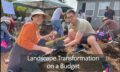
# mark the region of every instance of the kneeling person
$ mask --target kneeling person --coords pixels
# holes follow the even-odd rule
[[[92,49],[93,54],[98,55],[101,57],[102,61],[103,61],[104,58],[102,50],[98,44],[96,40],[95,32],[90,23],[87,21],[86,20],[77,18],[77,17],[76,13],[72,10],[68,10],[66,13],[67,18],[70,23],[70,29],[68,33],[68,37],[64,40],[65,46],[66,47],[73,46],[79,44],[83,44],[81,43],[87,44],[91,46],[91,51]]]
[[[6,72],[21,72],[22,69],[21,68],[27,67],[27,69],[31,69],[32,71],[33,72],[39,72],[36,67],[32,68],[34,65],[32,65],[36,63],[33,63],[31,66],[31,64],[23,67],[23,65],[21,66],[21,62],[22,60],[23,62],[23,64],[27,64],[25,62],[25,61],[23,61],[24,59],[23,56],[26,57],[32,52],[37,51],[41,52],[41,51],[47,54],[51,53],[53,50],[53,49],[46,47],[43,46],[38,43],[42,41],[40,40],[42,40],[40,35],[39,34],[39,30],[38,32],[39,28],[39,25],[44,23],[43,22],[47,17],[48,19],[48,15],[46,15],[43,11],[39,10],[35,10],[35,11],[31,13],[31,17],[32,21],[30,22],[25,23],[22,28],[16,41],[16,43],[12,50],[10,57],[10,61],[8,65],[8,69],[7,69],[8,71]],[[43,44],[43,41],[42,42]]]

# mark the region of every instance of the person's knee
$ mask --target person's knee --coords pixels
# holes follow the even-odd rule
[[[72,29],[70,29],[68,33],[68,37],[71,39],[74,39],[76,32]]]
[[[75,31],[72,29],[70,29],[68,33],[71,35],[75,34]]]
[[[88,44],[92,45],[92,44],[96,42],[96,37],[94,36],[89,36],[87,39]]]

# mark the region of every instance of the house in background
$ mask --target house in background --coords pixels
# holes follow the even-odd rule
[[[79,12],[79,10],[83,10],[85,13],[87,17],[91,17],[92,19],[91,23],[93,27],[93,28],[97,29],[96,28],[100,27],[100,26],[102,23],[102,19],[104,16],[105,11],[106,7],[107,6],[108,6],[114,10],[115,12],[115,18],[117,19],[115,19],[120,25],[120,0],[76,0],[78,1],[77,12]]]

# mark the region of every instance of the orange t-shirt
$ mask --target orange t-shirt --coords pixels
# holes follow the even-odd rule
[[[40,35],[38,33],[38,29],[37,25],[36,25],[31,22],[27,22],[29,23],[24,24],[22,28],[16,41],[17,44],[22,47],[28,50],[32,50],[33,46],[37,44],[40,39]]]

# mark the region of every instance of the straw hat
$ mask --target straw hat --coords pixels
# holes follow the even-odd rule
[[[45,19],[50,19],[50,16],[43,12],[42,10],[38,9],[36,10],[34,10],[31,14],[31,18],[35,15],[39,14],[40,15],[44,15]]]

